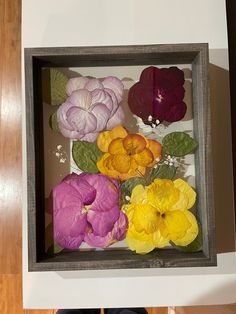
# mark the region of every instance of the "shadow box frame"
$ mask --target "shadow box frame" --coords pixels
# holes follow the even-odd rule
[[[28,217],[28,271],[52,271],[139,268],[178,267],[193,267],[216,266],[215,231],[213,192],[211,140],[211,121],[208,79],[208,66],[209,62],[208,49],[208,43],[196,43],[192,44],[168,44],[125,46],[40,48],[24,48],[25,74],[26,127],[27,141],[27,195]],[[45,235],[43,231],[45,222],[44,193],[44,144],[42,98],[42,68],[106,66],[142,65],[150,65],[152,64],[158,65],[167,64],[171,65],[186,64],[192,64],[192,85],[194,138],[199,142],[199,147],[195,154],[196,174],[196,188],[198,192],[197,207],[197,215],[201,225],[203,242],[202,251],[198,252],[183,252],[172,249],[166,249],[156,250],[144,255],[137,254],[129,250],[122,249],[110,250],[61,252],[57,254],[45,253]]]

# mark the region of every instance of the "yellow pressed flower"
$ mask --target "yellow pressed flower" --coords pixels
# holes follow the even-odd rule
[[[155,179],[153,183],[145,187],[138,185],[133,189],[130,201],[130,204],[123,206],[129,220],[129,226],[126,237],[127,242],[130,249],[142,254],[147,253],[156,248],[161,248],[167,246],[170,240],[180,246],[185,246],[189,244],[197,237],[198,231],[198,225],[195,216],[188,210],[194,205],[196,198],[196,193],[184,180],[180,179],[175,180],[159,179]]]
[[[116,126],[113,130],[109,131],[101,132],[98,137],[97,144],[100,150],[104,153],[98,161],[97,166],[100,172],[116,179],[126,180],[132,177],[139,177],[144,175],[147,167],[153,166],[157,161],[161,159],[162,147],[160,143],[156,141],[147,139],[140,134],[128,134],[126,130],[121,126]]]

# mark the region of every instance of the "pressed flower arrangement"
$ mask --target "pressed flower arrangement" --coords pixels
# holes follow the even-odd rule
[[[88,66],[85,61],[86,66],[68,68],[42,67],[42,81],[41,98],[43,102],[43,116],[44,160],[45,236],[41,251],[49,257],[52,252],[60,263],[67,256],[78,256],[79,269],[90,268],[100,268],[98,259],[105,262],[102,268],[137,267],[153,267],[171,265],[170,256],[180,256],[179,262],[192,255],[204,260],[206,236],[204,232],[206,225],[203,220],[202,197],[205,192],[199,181],[198,162],[202,160],[202,141],[196,127],[197,116],[195,91],[191,86],[197,86],[190,73],[194,73],[191,63],[181,62],[160,65],[155,61],[145,65],[118,67],[102,67],[97,60],[93,62],[97,67]],[[89,266],[80,266],[89,260]],[[213,256],[207,262],[213,264]],[[37,228],[37,234],[44,231]],[[118,254],[125,255],[120,259]],[[158,260],[167,254],[162,261]],[[94,55],[94,60],[100,59]],[[95,262],[90,261],[95,257]]]
[[[78,250],[84,242],[91,248],[106,248],[121,240],[125,240],[128,248],[142,255],[171,245],[185,248],[192,243],[197,241],[196,251],[202,247],[198,237],[199,231],[197,220],[192,210],[196,200],[196,192],[184,179],[176,178],[177,167],[175,157],[183,157],[194,152],[198,145],[197,141],[185,132],[167,132],[171,122],[180,122],[186,114],[187,106],[184,100],[184,71],[176,67],[160,68],[151,65],[142,70],[139,81],[128,90],[128,102],[123,101],[124,83],[117,77],[111,75],[101,79],[82,76],[66,79],[62,72],[52,68],[54,91],[58,90],[57,95],[61,93],[61,100],[57,97],[58,107],[51,117],[51,126],[53,130],[72,141],[72,157],[74,161],[76,173],[69,174],[53,188],[51,193],[54,236],[55,245],[61,249]],[[124,107],[126,107],[146,125],[158,131],[158,126],[165,125],[166,135],[159,141],[157,136],[145,136],[142,132],[142,128],[138,128],[136,133],[129,132],[129,127],[124,125],[125,121]]]

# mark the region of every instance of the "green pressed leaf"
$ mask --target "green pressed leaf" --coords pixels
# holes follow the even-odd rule
[[[52,246],[53,242],[53,226],[52,222],[50,222],[45,229],[45,247],[46,251]]]
[[[149,175],[151,183],[154,179],[158,178],[163,179],[172,179],[174,178],[176,173],[177,167],[164,164],[160,165],[158,165],[157,168],[154,168],[151,170]]]
[[[74,141],[73,144],[72,151],[72,155],[75,162],[79,169],[83,171],[83,172],[92,173],[98,173],[97,162],[100,157],[103,153],[97,148],[96,144],[85,141]]]
[[[57,121],[57,112],[53,113],[50,117],[50,121],[49,121],[51,129],[56,132],[60,132]]]
[[[202,250],[202,240],[203,242],[202,236],[202,232],[200,226],[199,227],[199,232],[197,236],[193,242],[186,246],[178,246],[171,242],[171,245],[178,250],[184,252],[198,252]]]
[[[144,186],[147,185],[147,184],[144,178],[140,178],[134,177],[136,178],[131,178],[124,182],[121,186],[121,203],[124,204],[128,202],[128,199],[127,201],[126,197],[130,197],[132,193],[132,191],[135,186],[140,184]]]
[[[54,243],[54,253],[56,254],[62,251],[63,249],[63,248],[59,246],[55,241]]]
[[[63,248],[59,246],[55,241],[54,243],[53,234],[53,224],[52,222],[46,227],[45,232],[45,247],[47,252],[56,253],[58,253],[63,250]]]
[[[193,152],[197,147],[198,145],[197,141],[187,134],[188,133],[183,132],[173,132],[171,133],[166,135],[163,140],[163,145],[164,153],[172,156],[181,157]]]
[[[65,87],[68,81],[68,78],[65,74],[58,70],[53,68],[49,68],[51,69],[44,69],[42,72],[42,78],[43,86],[42,84],[43,94],[43,100],[47,103],[53,105],[59,105],[63,103],[66,99],[68,97],[65,90]]]

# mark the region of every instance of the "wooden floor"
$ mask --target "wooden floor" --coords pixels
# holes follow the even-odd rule
[[[23,310],[22,304],[21,251],[22,247],[21,224],[21,197],[22,193],[21,176],[21,112],[20,59],[20,44],[21,4],[19,0],[0,0],[0,136],[0,238],[0,314],[37,313],[56,313],[52,310],[48,311],[35,311]]]
[[[20,45],[21,5],[20,0],[0,0],[0,136],[0,239],[0,314],[42,313],[49,314],[56,313],[56,310],[46,310],[42,311],[34,310],[23,310],[22,303],[22,274],[21,269],[22,265],[21,258],[22,241],[21,230],[21,198],[22,194],[21,175],[21,111],[20,62]],[[148,308],[149,314],[167,314],[167,308]],[[205,314],[201,310],[199,314]]]

